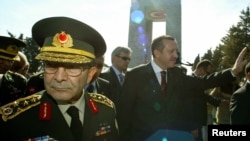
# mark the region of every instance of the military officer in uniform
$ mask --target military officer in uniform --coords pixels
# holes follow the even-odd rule
[[[32,28],[32,37],[41,48],[40,52],[36,57],[36,59],[42,60],[44,64],[44,82],[45,90],[36,93],[24,98],[19,99],[0,107],[0,113],[2,116],[2,120],[0,124],[0,140],[16,141],[25,140],[47,140],[70,141],[118,141],[118,127],[116,121],[116,112],[113,102],[106,97],[102,95],[94,93],[89,94],[87,91],[84,91],[84,85],[90,81],[96,70],[91,67],[91,62],[96,57],[102,56],[106,50],[106,45],[104,39],[95,29],[84,23],[74,19],[66,17],[50,17],[41,20],[35,23]]]
[[[22,75],[21,74],[10,71],[12,68],[14,61],[20,61],[20,59],[18,56],[18,52],[20,47],[24,47],[27,45],[22,41],[14,38],[2,36],[0,36],[0,106],[6,104],[19,98],[23,96],[26,88],[26,84],[27,82],[26,78]]]

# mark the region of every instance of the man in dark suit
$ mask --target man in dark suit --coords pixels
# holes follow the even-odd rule
[[[9,141],[32,140],[48,140],[71,141],[103,141],[105,140],[118,141],[118,129],[116,121],[116,113],[113,102],[103,95],[92,93],[91,94],[84,90],[85,84],[90,82],[95,71],[91,65],[95,57],[102,56],[106,50],[106,45],[102,36],[94,29],[88,25],[72,18],[64,17],[51,17],[40,20],[32,26],[32,37],[41,48],[40,52],[35,58],[44,62],[44,82],[45,90],[15,101],[0,107],[0,113],[2,118],[0,121],[0,140]]]
[[[238,58],[233,68],[225,70],[221,72],[212,74],[203,78],[192,77],[185,75],[181,69],[175,66],[178,55],[177,56],[178,49],[176,41],[172,36],[160,36],[152,41],[151,48],[153,59],[150,63],[136,67],[126,73],[125,81],[123,87],[121,97],[119,102],[118,119],[118,123],[120,131],[120,139],[123,141],[132,141],[145,140],[158,131],[162,129],[187,130],[185,119],[185,116],[182,111],[184,105],[182,105],[185,100],[183,97],[187,92],[197,89],[206,90],[204,89],[212,88],[225,82],[226,81],[231,81],[235,79],[234,75],[237,75],[243,68],[246,62],[243,58],[246,52],[246,48],[243,49]],[[161,77],[162,72],[166,71],[167,75],[165,77],[167,85],[162,91],[161,86],[162,82]]]
[[[244,85],[234,92],[231,98],[230,103],[230,111],[231,115],[230,116],[231,124],[236,125],[250,125],[250,114],[249,110],[250,108],[250,63],[248,63],[245,68],[245,75],[246,81]]]
[[[118,100],[120,96],[125,74],[127,71],[130,60],[131,55],[132,51],[129,47],[124,47],[118,46],[120,47],[116,47],[112,52],[111,57],[112,66],[109,69],[104,72],[103,71],[100,75],[100,77],[109,81],[111,85],[112,89],[112,94],[110,98],[115,104],[117,108],[118,109],[119,109],[118,105],[119,101]]]
[[[191,131],[196,141],[203,141],[203,138],[207,138],[207,132],[206,128],[208,121],[208,110],[207,103],[208,103],[216,107],[220,105],[221,100],[216,98],[209,95],[208,90],[205,91],[201,89],[201,90],[196,91],[194,90],[185,96],[186,98],[185,102],[187,102],[183,112],[186,112],[186,117],[188,120],[186,121],[191,123],[193,129]],[[213,71],[213,65],[211,61],[206,59],[199,61],[195,68],[195,69],[192,74],[193,77],[203,77],[212,73]]]
[[[100,77],[99,77],[104,65],[104,56],[102,56],[97,58],[92,62],[94,63],[93,66],[96,70],[96,71],[92,79],[89,84],[86,85],[86,90],[87,88],[88,92],[93,93],[103,94],[104,95],[111,99],[112,94],[112,90],[111,85],[109,81],[104,79]]]

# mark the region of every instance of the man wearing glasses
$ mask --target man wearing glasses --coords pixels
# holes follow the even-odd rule
[[[118,104],[119,104],[118,100],[120,96],[121,91],[124,80],[125,74],[127,71],[129,63],[130,63],[132,51],[129,47],[127,47],[117,46],[113,51],[111,55],[111,59],[112,65],[108,70],[100,74],[100,77],[109,81],[111,85],[112,89],[112,94],[111,99],[115,104],[117,108],[118,109],[119,109]]]
[[[84,90],[84,86],[91,80],[96,71],[95,67],[90,66],[95,58],[103,55],[106,50],[106,45],[102,36],[93,28],[77,20],[65,17],[51,17],[40,20],[32,26],[32,37],[41,48],[40,53],[35,57],[43,62],[44,66],[44,82],[45,90],[36,93],[27,97],[16,100],[16,101],[0,107],[0,114],[2,114],[2,119],[0,122],[0,129],[1,131],[0,140],[48,140],[71,141],[101,141],[105,140],[118,141],[118,129],[115,117],[116,113],[114,105],[109,99],[102,95],[93,93],[91,94]]]

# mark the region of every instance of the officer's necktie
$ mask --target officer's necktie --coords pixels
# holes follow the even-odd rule
[[[76,141],[81,141],[82,131],[82,124],[79,118],[79,112],[78,108],[74,107],[76,106],[71,106],[67,111],[67,112],[71,117],[71,121],[70,128],[72,132],[73,136],[75,140]]]
[[[166,78],[166,71],[161,71],[161,90],[162,94],[166,94],[165,91],[166,85],[167,87]]]
[[[123,85],[124,80],[124,76],[121,72],[119,75],[120,84]]]

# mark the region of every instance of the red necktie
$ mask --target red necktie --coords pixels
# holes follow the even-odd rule
[[[164,95],[165,93],[165,89],[167,84],[166,83],[166,71],[161,71],[161,91]]]

